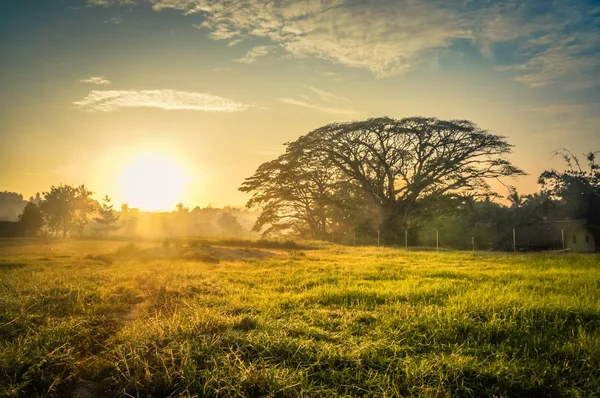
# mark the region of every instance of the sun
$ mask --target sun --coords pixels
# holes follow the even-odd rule
[[[181,199],[187,180],[181,167],[177,161],[164,154],[156,154],[152,153],[137,156],[124,166],[120,181],[123,198],[130,207],[136,207],[148,211],[172,210]]]

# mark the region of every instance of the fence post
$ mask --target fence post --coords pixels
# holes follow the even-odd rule
[[[405,250],[409,249],[408,248],[408,231],[409,230],[405,229]]]
[[[334,232],[332,229],[331,236],[331,242],[333,245],[334,241]]]
[[[564,229],[561,229],[562,246],[562,249],[564,252],[565,248],[565,244]]]
[[[440,231],[436,230],[436,251],[439,251],[439,232]]]
[[[354,231],[353,236],[353,247],[356,247],[356,231]]]
[[[380,230],[378,227],[377,236],[377,247],[381,246],[380,245]]]
[[[475,249],[475,245],[474,236],[472,236],[472,250],[474,253]]]
[[[513,252],[516,252],[516,231],[514,227],[513,230]]]

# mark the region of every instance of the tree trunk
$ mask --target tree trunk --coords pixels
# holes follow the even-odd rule
[[[400,206],[396,204],[382,207],[381,212],[381,222],[380,227],[381,235],[381,239],[384,244],[396,244],[404,239],[404,232],[403,213]]]

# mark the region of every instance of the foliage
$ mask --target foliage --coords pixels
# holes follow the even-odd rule
[[[182,214],[188,213],[189,212],[189,208],[184,206],[182,203],[178,203],[176,206],[176,212]]]
[[[20,214],[27,203],[23,198],[21,194],[14,192],[4,191],[0,191],[0,220],[8,220],[13,221],[18,219],[18,215]]]
[[[23,202],[23,195],[16,192],[4,191],[0,191],[0,201],[5,202]]]
[[[367,218],[375,221],[389,239],[396,239],[399,232],[414,223],[414,215],[428,202],[444,196],[455,196],[466,193],[485,195],[493,194],[487,180],[525,174],[504,157],[511,152],[511,145],[502,137],[483,130],[470,121],[445,121],[432,118],[415,117],[398,120],[385,117],[356,122],[330,124],[315,130],[288,145],[286,153],[276,160],[261,165],[255,174],[242,185],[241,191],[254,193],[247,206],[261,205],[265,209],[255,228],[260,228],[266,224],[277,225],[281,219],[297,220],[309,226],[313,236],[325,230],[312,225],[325,225],[332,212],[324,210],[325,205],[340,208],[340,198],[355,198],[359,200],[347,208],[356,209],[374,208],[376,212]],[[358,189],[361,194],[348,195]]]
[[[44,224],[44,220],[43,215],[39,206],[32,202],[28,202],[23,211],[19,216],[19,221],[22,225],[27,234],[34,235],[42,228]]]
[[[600,389],[600,272],[597,255],[518,255],[471,253],[429,253],[380,248],[346,248],[338,246],[264,259],[199,264],[194,260],[156,258],[142,263],[122,254],[135,250],[156,249],[156,245],[131,247],[111,242],[55,241],[46,247],[24,240],[21,245],[0,244],[0,396],[133,396],[346,397],[415,396],[580,397],[595,396]]]
[[[105,195],[103,202],[101,206],[98,210],[99,216],[94,218],[94,221],[101,225],[96,230],[105,234],[106,234],[110,231],[119,228],[116,224],[120,217],[114,209],[114,205],[111,205],[111,200],[109,196]]]
[[[258,168],[254,175],[246,179],[240,188],[242,192],[252,193],[252,197],[247,204],[247,208],[260,207],[262,211],[253,228],[254,232],[264,230],[263,236],[288,232],[299,235],[318,237],[324,236],[330,228],[332,213],[344,208],[344,202],[352,201],[352,194],[357,191],[350,185],[327,159],[310,155],[302,148],[289,145],[286,153],[274,160],[263,164]]]
[[[544,172],[540,175],[538,183],[542,185],[543,190],[556,199],[560,200],[560,217],[563,218],[567,217],[575,219],[582,218],[591,220],[596,222],[600,222],[600,165],[597,161],[596,156],[599,152],[591,152],[585,155],[587,165],[582,166],[578,157],[567,151],[563,150],[556,153],[563,157],[567,167],[565,171],[559,171],[552,169]]]
[[[94,205],[91,196],[92,192],[83,184],[76,187],[64,184],[57,186],[52,186],[49,192],[43,192],[44,198],[41,203],[41,210],[44,215],[46,222],[53,236],[55,236],[60,230],[65,238],[69,232],[74,232],[81,235],[88,220],[89,214],[93,211]]]
[[[218,225],[224,235],[229,236],[237,236],[241,235],[242,231],[242,227],[239,222],[237,218],[232,214],[228,212],[223,212],[220,216],[218,220]]]

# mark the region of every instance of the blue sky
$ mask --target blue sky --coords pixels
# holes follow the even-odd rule
[[[127,201],[117,184],[121,166],[133,152],[162,147],[184,164],[190,182],[181,200],[190,204],[241,205],[246,199],[236,188],[261,163],[281,153],[282,144],[326,123],[386,115],[397,118],[416,115],[468,119],[495,133],[506,135],[516,148],[512,160],[531,175],[511,182],[525,193],[535,191],[537,175],[546,168],[560,165],[550,156],[554,149],[567,148],[576,153],[600,149],[600,1],[429,1],[379,0],[282,1],[134,0],[6,0],[0,6],[0,105],[0,189],[16,190],[27,195],[47,189],[50,184],[87,182],[97,192],[113,196],[117,202]]]

